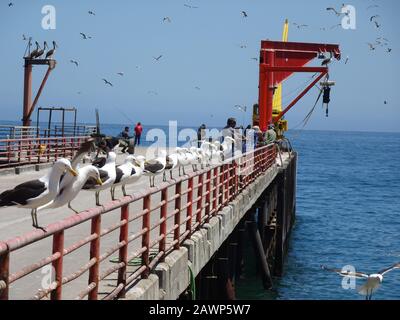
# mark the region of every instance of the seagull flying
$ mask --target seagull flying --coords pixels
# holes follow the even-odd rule
[[[74,60],[69,60],[71,61],[69,62],[74,64],[78,67],[79,64],[78,61]]]
[[[258,58],[256,57],[252,57],[251,59],[258,62]]]
[[[88,39],[92,39],[92,37],[87,35],[83,33],[80,33],[80,34],[84,40]]]
[[[369,43],[367,43],[370,48],[370,50],[374,50],[377,48],[373,45],[375,44]]]
[[[371,5],[367,7],[367,11],[368,10],[372,8],[377,8],[380,6],[378,5]]]
[[[10,7],[14,5],[11,1],[8,5]]]
[[[184,6],[189,8],[194,9],[199,8],[197,6],[193,6],[186,4],[184,4]]]
[[[108,81],[107,80],[103,78],[102,80],[106,83],[105,84],[111,85],[109,86],[113,87],[113,84]]]
[[[164,55],[159,55],[161,56],[155,57],[153,55],[153,58],[157,61],[159,61],[162,57]]]
[[[243,112],[246,112],[247,110],[247,106],[235,105],[234,107]]]
[[[376,21],[372,21],[375,23],[376,28],[380,28],[381,25]]]
[[[125,73],[121,72],[116,73],[121,76],[124,76],[124,74]]]
[[[349,56],[347,56],[345,62],[346,65],[349,60]]]
[[[244,11],[241,12],[244,18],[248,17],[248,14]]]
[[[371,22],[375,19],[380,17],[380,15],[374,15],[370,17],[370,20]]]
[[[396,269],[400,269],[400,263],[397,263],[392,266],[388,268],[382,270],[375,274],[368,274],[360,272],[348,272],[337,269],[330,269],[324,266],[321,266],[322,269],[327,271],[336,273],[343,277],[348,277],[362,279],[366,279],[366,283],[357,289],[360,295],[365,295],[367,300],[371,300],[373,294],[379,287],[382,284],[384,275],[387,273]]]
[[[168,17],[164,17],[163,20],[164,23],[165,21],[169,23],[171,23],[171,21],[170,17],[166,16]]]
[[[302,25],[295,23],[292,24],[294,25],[299,29],[303,27],[308,27],[308,25],[304,24],[300,24]]]
[[[389,53],[393,50],[391,48],[387,48],[387,53]]]
[[[343,13],[339,13],[336,9],[332,7],[329,7],[325,9],[328,11],[332,11],[338,16],[339,16]]]
[[[92,11],[88,11],[88,14],[95,16],[96,14]]]
[[[195,87],[196,90],[200,90],[200,87],[196,86]]]

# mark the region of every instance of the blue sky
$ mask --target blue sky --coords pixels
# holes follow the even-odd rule
[[[203,122],[211,126],[222,126],[228,116],[236,116],[241,123],[243,115],[232,107],[237,104],[251,106],[258,98],[258,63],[250,58],[259,56],[260,40],[265,39],[280,40],[284,18],[290,21],[289,41],[340,43],[344,59],[331,65],[331,79],[338,82],[332,93],[329,119],[325,117],[322,108],[318,107],[306,129],[381,131],[400,131],[399,93],[397,80],[400,67],[398,59],[400,48],[397,34],[399,27],[397,15],[400,8],[399,2],[394,0],[357,0],[346,2],[357,9],[357,30],[329,29],[342,20],[326,10],[330,5],[340,9],[343,1],[309,0],[305,1],[215,0],[78,1],[48,0],[44,1],[0,0],[0,22],[3,44],[0,53],[0,68],[2,76],[0,82],[0,111],[2,120],[20,120],[22,110],[23,70],[23,55],[26,44],[22,39],[22,33],[42,42],[56,40],[59,46],[56,56],[58,64],[51,76],[39,102],[39,106],[77,106],[79,121],[94,122],[94,108],[100,109],[102,122],[128,124],[127,118],[147,124],[167,124],[169,120],[178,120],[179,125],[197,126]],[[306,98],[288,113],[289,126],[294,127],[302,120],[311,108],[318,92],[314,88]],[[48,4],[56,6],[57,30],[42,30],[42,7]],[[284,96],[306,81],[309,75],[299,75],[288,80],[284,87]],[[380,36],[389,39],[390,55],[383,47],[371,52],[366,42],[373,42]],[[36,68],[34,75],[34,89],[38,86],[45,69]],[[378,30],[368,18],[379,13],[381,26]],[[306,28],[297,29],[292,22],[310,25]],[[101,78],[107,78],[115,87],[105,86]],[[82,41],[80,31],[94,38]],[[71,59],[79,61],[79,68],[70,63]],[[242,18],[241,10],[247,11],[248,18]],[[163,18],[169,16],[172,23],[163,22]],[[249,123],[251,115],[249,111],[244,121]],[[380,7],[366,10],[368,6],[376,4]],[[185,3],[199,8],[192,9],[185,7]],[[96,16],[89,15],[87,10],[94,10]],[[152,57],[163,56],[157,63]],[[345,57],[349,55],[349,63],[344,64]],[[11,1],[15,4],[10,9],[7,4]],[[124,77],[118,76],[117,72],[124,72]],[[320,27],[326,27],[329,31],[321,31]],[[288,102],[290,96],[283,99]]]

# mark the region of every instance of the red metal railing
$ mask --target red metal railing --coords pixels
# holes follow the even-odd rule
[[[63,137],[41,138],[17,139],[0,139],[0,168],[25,165],[28,164],[33,164],[44,163],[54,161],[60,158],[72,158],[76,150],[78,150],[82,143],[88,139],[88,137]]]
[[[237,158],[232,162],[192,173],[169,182],[162,183],[156,187],[141,193],[137,193],[92,209],[87,210],[46,227],[47,232],[36,230],[22,236],[0,243],[0,299],[12,299],[14,283],[19,281],[19,286],[24,286],[23,279],[51,264],[53,268],[53,278],[49,285],[31,294],[32,299],[51,299],[56,300],[64,298],[87,299],[112,299],[124,297],[125,291],[138,279],[147,278],[158,262],[162,261],[169,252],[180,247],[185,240],[198,230],[241,192],[275,163],[277,154],[275,145],[269,145]],[[27,265],[17,265],[12,272],[9,267],[18,262],[16,255],[23,249],[36,244],[43,244],[52,238],[52,243],[48,243],[52,254]],[[88,272],[88,284],[79,290],[73,290],[72,296],[66,298],[63,294],[64,287],[79,279]],[[77,262],[81,262],[82,258],[73,260],[72,271],[67,272],[65,260],[70,255],[84,248],[89,245],[89,257],[84,253],[81,267],[76,266]],[[78,240],[71,244],[66,245],[67,233],[78,229]],[[114,274],[112,289],[104,290],[101,284]],[[90,231],[85,236],[79,228],[86,224],[90,222]],[[112,242],[105,238],[118,231]],[[106,260],[115,255],[113,263]],[[105,219],[113,222],[106,226]],[[114,217],[119,211],[121,216]],[[43,249],[37,251],[43,253]]]

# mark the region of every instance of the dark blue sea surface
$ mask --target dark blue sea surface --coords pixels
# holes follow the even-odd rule
[[[246,270],[245,278],[238,284],[238,297],[242,299],[365,299],[354,290],[343,290],[342,285],[342,278],[338,275],[321,270],[321,264],[340,269],[347,265],[352,265],[358,270],[368,273],[373,273],[400,261],[400,133],[373,133],[306,131],[294,131],[287,134],[299,155],[297,189],[297,218],[290,241],[290,246],[283,277],[275,280],[275,287],[272,293],[263,290],[259,279],[254,273],[254,269],[251,265]],[[400,269],[386,274],[381,288],[374,294],[373,299],[400,299]],[[357,280],[357,286],[362,285],[363,281]]]

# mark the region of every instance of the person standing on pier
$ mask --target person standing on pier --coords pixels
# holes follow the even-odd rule
[[[206,131],[206,126],[207,125],[203,124],[198,128],[197,134],[198,146],[199,149],[201,146],[202,142],[206,140],[206,134],[205,129]]]
[[[129,127],[125,127],[125,129],[121,132],[119,136],[120,140],[120,145],[124,146],[123,147],[121,151],[123,153],[125,153],[127,150],[129,146],[129,138],[130,140],[129,131]]]
[[[140,122],[138,122],[134,129],[135,133],[135,145],[140,145],[141,137],[143,129],[143,128]]]

